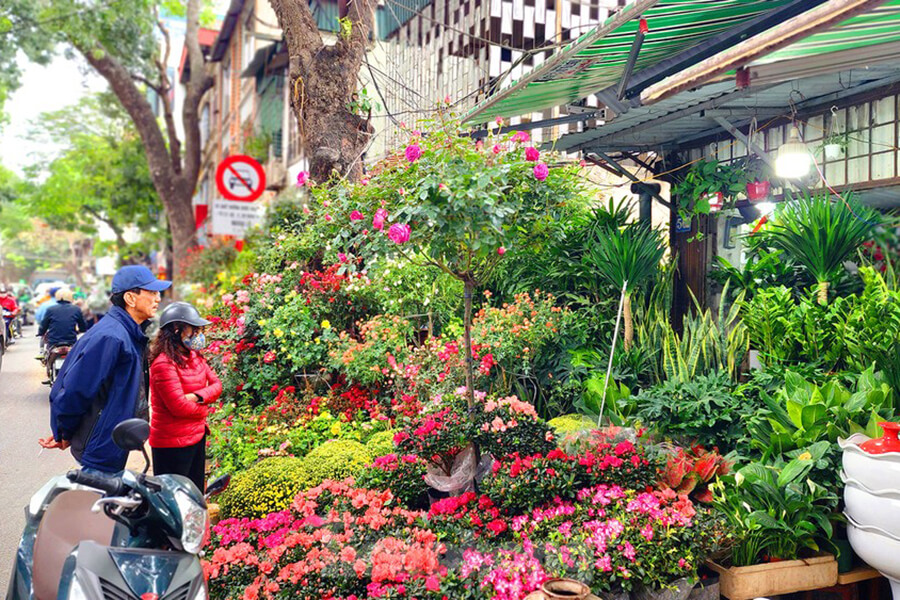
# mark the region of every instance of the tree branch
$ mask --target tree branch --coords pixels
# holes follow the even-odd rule
[[[181,151],[181,143],[178,137],[174,119],[172,105],[168,95],[173,86],[168,77],[167,66],[171,50],[171,41],[168,29],[161,20],[157,20],[156,25],[162,34],[164,42],[164,48],[162,60],[156,60],[155,64],[160,80],[160,99],[163,105],[163,112],[168,136],[170,160],[175,174],[181,174],[182,170]]]
[[[115,221],[101,213],[92,207],[83,203],[82,208],[100,221],[108,225],[117,238],[117,243],[123,248],[128,245],[124,238],[122,230]]]
[[[159,96],[163,95],[161,87],[142,76],[137,74],[131,74],[131,78],[136,82],[140,83],[146,86],[156,92]]]
[[[324,42],[318,29],[318,25],[309,6],[308,0],[269,0],[278,20],[280,26],[284,33],[292,63],[296,57],[305,69],[311,69],[315,56],[324,46]],[[293,63],[290,70],[294,71]]]

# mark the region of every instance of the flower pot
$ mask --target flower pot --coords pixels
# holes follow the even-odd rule
[[[638,586],[633,595],[634,600],[686,600],[691,593],[694,587],[694,581],[687,578],[682,578],[671,583],[664,588],[660,589],[642,585]]]
[[[755,181],[747,184],[746,188],[748,199],[752,202],[760,201],[768,197],[770,189],[770,181]]]
[[[879,455],[891,452],[900,452],[900,438],[897,437],[900,432],[900,423],[883,422],[879,422],[878,426],[882,428],[884,433],[882,438],[872,439],[860,444],[860,448],[867,453]]]
[[[555,578],[547,581],[542,584],[540,591],[547,600],[585,600],[590,594],[590,588],[585,584],[572,579],[560,578]]]
[[[431,487],[429,487],[427,493],[428,497],[429,505],[432,505],[439,501],[450,497],[449,492],[441,491]]]
[[[721,192],[717,192],[706,195],[706,198],[709,204],[710,208],[710,213],[715,213],[722,209],[724,205],[724,194]]]
[[[832,143],[830,144],[824,144],[824,156],[826,160],[837,160],[841,158],[843,154],[843,149],[841,145]]]
[[[838,567],[834,555],[824,554],[807,559],[790,560],[739,567],[726,568],[714,562],[707,562],[708,566],[719,574],[720,594],[732,600],[748,600],[759,597],[766,597],[816,589],[835,585],[837,581]]]

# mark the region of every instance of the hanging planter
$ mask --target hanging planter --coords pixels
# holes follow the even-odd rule
[[[719,211],[723,208],[724,204],[724,194],[721,192],[714,192],[706,196],[706,200],[709,202],[710,213],[714,213]]]
[[[746,188],[747,196],[751,202],[758,202],[768,197],[770,189],[770,181],[755,181],[747,183]]]
[[[829,143],[824,145],[824,155],[826,160],[838,160],[842,157],[844,150],[840,144],[836,143]]]

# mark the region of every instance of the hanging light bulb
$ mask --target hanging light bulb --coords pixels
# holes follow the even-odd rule
[[[786,179],[799,179],[805,177],[809,172],[811,167],[812,159],[805,144],[801,139],[799,129],[794,125],[792,125],[788,137],[788,141],[779,148],[775,164],[776,175],[781,178]]]

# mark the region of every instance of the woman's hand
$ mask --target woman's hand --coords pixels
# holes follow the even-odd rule
[[[188,393],[190,394],[186,394],[185,399],[190,402],[198,403],[202,403],[202,401],[198,395],[194,393]]]

